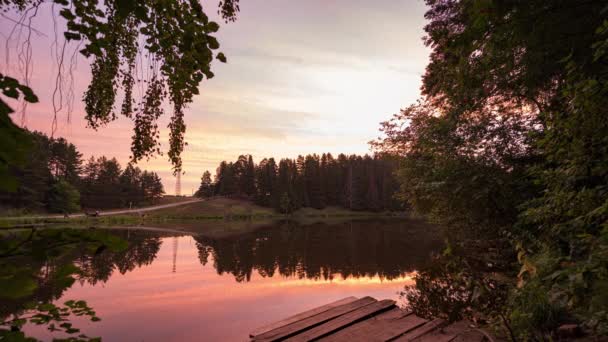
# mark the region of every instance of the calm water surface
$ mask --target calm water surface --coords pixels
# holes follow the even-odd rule
[[[105,251],[88,258],[75,254],[73,260],[83,271],[78,281],[67,289],[53,290],[52,283],[40,296],[54,299],[58,304],[70,299],[85,299],[103,320],[95,323],[75,319],[74,324],[89,336],[100,336],[106,341],[245,341],[249,331],[263,324],[348,296],[372,296],[379,299],[397,298],[404,285],[412,283],[411,274],[426,263],[430,254],[441,248],[441,240],[436,229],[416,221],[400,220],[357,221],[337,224],[316,223],[308,225],[280,223],[242,230],[206,222],[175,225],[172,231],[128,229],[112,232],[130,242],[128,250],[116,253]],[[29,335],[49,341],[52,337],[44,328],[27,326],[25,330]],[[20,303],[0,300],[4,314],[16,309]],[[179,233],[178,228],[188,232]]]

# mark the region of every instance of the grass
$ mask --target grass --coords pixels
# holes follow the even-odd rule
[[[115,216],[106,216],[90,218],[86,217],[58,218],[31,218],[25,217],[17,219],[4,219],[0,218],[0,229],[18,228],[23,227],[25,228],[30,227],[50,225],[57,225],[59,224],[65,227],[97,226],[104,225],[129,225],[141,223],[141,218],[135,215],[117,215]]]
[[[154,218],[159,217],[170,219],[215,219],[262,218],[273,217],[277,215],[272,209],[259,206],[247,201],[227,198],[216,198],[208,200],[176,207],[161,209],[149,213],[149,216]]]
[[[61,216],[61,213],[49,212],[43,209],[12,208],[0,206],[0,220],[3,218],[28,217],[49,216]],[[167,195],[153,201],[153,203],[145,203],[138,207],[144,208],[146,207],[176,203],[193,200],[193,197]],[[108,211],[129,209],[129,207],[116,207],[112,208],[107,208],[99,211]],[[72,214],[82,213],[82,210]],[[89,211],[94,211],[94,208]]]
[[[170,219],[237,219],[278,218],[283,219],[287,218],[291,219],[312,218],[359,217],[392,216],[398,215],[396,213],[384,212],[354,211],[338,207],[328,207],[323,209],[305,208],[300,209],[289,215],[279,213],[273,209],[257,205],[249,201],[237,199],[225,198],[212,198],[212,199],[183,206],[163,209],[152,212],[148,215],[152,217],[160,217]]]
[[[156,225],[166,222],[197,220],[210,220],[247,221],[251,220],[262,221],[287,219],[305,223],[348,220],[360,218],[396,216],[402,215],[402,213],[355,211],[337,207],[328,207],[323,209],[303,208],[289,215],[279,213],[273,209],[260,206],[245,200],[225,198],[214,198],[209,200],[194,203],[176,207],[166,208],[147,212],[144,218],[136,214],[126,214],[96,217],[46,218],[26,217],[7,219],[0,218],[0,228],[29,227],[42,225],[57,224],[68,226],[112,226],[121,225],[152,224]]]

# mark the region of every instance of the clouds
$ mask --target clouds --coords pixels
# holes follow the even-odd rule
[[[420,79],[428,60],[429,51],[422,43],[425,7],[422,0],[243,0],[237,22],[223,25],[218,33],[221,49],[228,57],[228,64],[213,62],[214,79],[202,81],[200,93],[186,110],[187,138],[188,144],[183,156],[186,175],[182,178],[184,193],[197,187],[202,171],[209,170],[213,173],[220,160],[227,159],[233,160],[240,154],[254,154],[256,161],[268,156],[293,157],[299,154],[329,152],[364,153],[368,151],[367,142],[378,135],[378,123],[419,97]],[[124,164],[128,160],[133,125],[126,119],[122,118],[97,131],[85,128],[83,105],[77,102],[73,121],[69,124],[61,117],[59,133],[74,142],[85,154],[116,156]],[[49,132],[52,118],[50,91],[53,87],[52,62],[48,57],[50,42],[38,39],[34,50],[34,61],[37,68],[33,86],[40,96],[41,103],[30,106],[28,117],[29,127]],[[172,193],[173,183],[170,171],[171,167],[165,156],[145,162],[140,166],[153,169],[163,176],[166,190]],[[87,61],[81,58],[76,76],[76,100],[80,99],[89,79]],[[160,121],[162,143],[165,149],[168,144],[167,117]],[[48,28],[53,25],[48,16],[39,16],[35,27]],[[214,16],[217,1],[201,1],[208,12]]]

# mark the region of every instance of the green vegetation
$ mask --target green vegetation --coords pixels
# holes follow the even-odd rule
[[[82,262],[95,255],[99,255],[106,250],[110,253],[117,253],[128,248],[128,243],[107,231],[95,230],[50,229],[42,230],[27,230],[4,232],[0,235],[0,298],[4,306],[0,309],[0,339],[8,341],[37,341],[28,337],[21,331],[24,325],[31,324],[44,326],[52,333],[59,332],[67,334],[74,341],[99,341],[99,338],[90,338],[83,334],[69,321],[75,317],[80,316],[86,317],[95,322],[101,320],[85,301],[70,300],[59,306],[51,303],[79,279],[87,280],[86,267]]]
[[[555,338],[556,327],[565,322],[578,322],[590,334],[608,333],[608,151],[608,26],[605,1],[542,1],[426,0],[429,5],[426,44],[432,48],[431,60],[423,79],[423,99],[381,126],[387,138],[373,143],[379,150],[403,156],[403,163],[398,172],[402,197],[414,209],[462,234],[504,251],[504,258],[512,263],[502,270],[513,277],[505,282],[508,287],[502,319],[485,315],[509,331],[512,339],[539,340]],[[453,281],[467,273],[452,268],[449,276],[422,274],[418,280],[421,284],[430,279],[438,284]],[[475,297],[496,295],[493,291],[484,291],[482,284],[469,283]],[[432,291],[422,291],[415,296],[432,296]]]
[[[157,203],[164,192],[160,178],[155,172],[143,171],[130,164],[123,170],[116,159],[98,158],[91,157],[87,163],[83,163],[81,154],[74,145],[62,138],[54,139],[37,132],[25,132],[33,143],[29,151],[31,157],[21,165],[12,165],[8,172],[16,182],[15,189],[0,191],[1,211],[21,210],[22,214],[33,213],[70,213],[78,211],[82,208],[101,208],[134,207]]]
[[[171,219],[210,219],[233,218],[260,218],[276,216],[276,213],[271,209],[262,207],[254,204],[249,201],[225,198],[215,198],[208,200],[194,203],[181,206],[157,210],[149,213],[150,218]]]
[[[119,2],[111,1],[91,2],[80,0],[53,0],[54,8],[65,21],[67,29],[64,33],[65,43],[79,40],[83,47],[78,52],[91,61],[91,81],[84,95],[86,119],[90,127],[95,129],[117,119],[116,107],[120,107],[120,114],[134,121],[135,127],[132,144],[133,161],[137,161],[160,152],[158,140],[159,136],[157,121],[164,113],[162,103],[167,100],[171,103],[173,111],[169,125],[170,135],[168,156],[176,171],[181,171],[181,153],[185,145],[184,138],[185,130],[184,109],[199,92],[198,86],[204,78],[212,79],[211,63],[215,59],[226,63],[226,55],[214,52],[220,47],[214,35],[220,28],[216,22],[210,21],[201,4],[197,2],[178,0],[157,2],[153,1]],[[8,116],[14,110],[0,98],[0,135],[8,144],[2,145],[3,149],[13,147],[15,152],[27,148],[28,140],[12,122]],[[0,74],[0,86],[3,96],[32,103],[39,101],[28,85],[30,75],[26,76],[25,85],[10,77]],[[24,22],[30,12],[37,13],[44,2],[33,0],[9,0],[0,2],[0,11],[16,11],[23,14],[22,19],[14,25],[25,27],[31,31],[31,20]],[[219,12],[226,21],[235,20],[238,9],[238,0],[226,0],[219,3]],[[3,154],[0,163],[0,175],[4,174],[8,166],[18,164],[19,156],[12,152]],[[147,60],[151,75],[145,79],[137,75],[136,60]],[[58,84],[64,81],[62,73],[68,73],[63,63],[58,63]],[[134,97],[134,90],[140,86],[145,88],[145,94],[138,102]],[[117,106],[117,92],[122,91],[122,104]],[[29,47],[31,43],[28,39],[21,43]]]
[[[395,215],[395,214],[384,212],[354,211],[338,207],[327,207],[323,209],[303,208],[289,214],[282,213],[271,208],[260,206],[250,201],[238,199],[217,197],[207,200],[185,205],[157,210],[149,213],[145,220],[152,222],[157,222],[165,220],[220,219],[240,220],[241,219],[282,219],[287,218],[295,220],[307,218],[333,218],[342,217],[346,218],[361,217],[369,217],[373,216],[380,217]]]
[[[77,189],[70,184],[63,180],[59,180],[50,189],[48,202],[49,204],[49,210],[52,212],[57,212],[70,213],[78,211],[80,208],[80,194]]]

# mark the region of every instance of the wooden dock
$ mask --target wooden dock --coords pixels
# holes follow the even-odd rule
[[[349,341],[421,341],[460,342],[469,341],[474,342],[491,341],[490,336],[477,329],[472,328],[470,324],[463,321],[450,324],[442,319],[429,320],[419,317],[396,306],[393,300],[377,300],[371,297],[358,298],[354,297],[348,297],[298,314],[268,325],[261,327],[250,333],[251,341]]]

